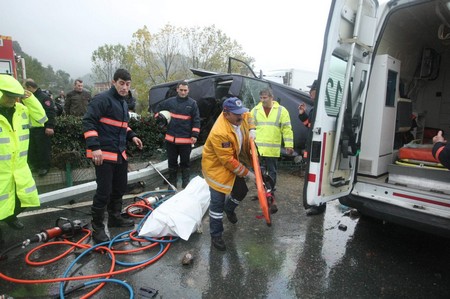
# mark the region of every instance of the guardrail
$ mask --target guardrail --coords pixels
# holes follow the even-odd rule
[[[46,193],[40,194],[40,200],[41,204],[61,200],[66,200],[72,198],[83,196],[96,190],[97,185],[95,181],[86,183],[60,189]],[[140,181],[159,179],[161,177],[153,167],[146,167],[146,168],[134,171],[128,173],[128,183],[134,183]],[[168,173],[168,164],[167,159],[154,165],[157,170],[163,174]],[[194,148],[191,153],[191,160],[195,160],[201,157],[203,146],[199,146],[201,147]]]

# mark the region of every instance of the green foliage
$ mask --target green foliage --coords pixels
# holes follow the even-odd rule
[[[105,44],[93,52],[91,59],[93,63],[92,69],[94,76],[98,82],[112,82],[114,72],[119,68],[125,68],[124,59],[126,50],[125,46],[120,44],[114,45],[109,45]]]
[[[85,167],[91,165],[89,161],[86,157],[86,146],[83,134],[82,122],[82,118],[73,116],[61,116],[57,118],[55,129],[55,134],[52,140],[52,161],[53,165],[61,169],[65,169],[66,162],[71,162],[72,168]],[[127,154],[132,161],[145,161],[156,153],[158,149],[163,146],[163,131],[157,126],[153,117],[146,117],[139,120],[131,119],[129,125],[142,141],[145,146],[141,152],[132,142],[128,144]]]
[[[87,165],[88,162],[85,157],[86,148],[83,135],[82,120],[80,117],[70,116],[60,116],[56,118],[55,133],[52,139],[52,161],[53,165],[61,169],[65,169],[66,162],[70,162],[73,168],[75,168]]]
[[[134,119],[130,119],[129,126],[137,135],[141,140],[145,146],[141,152],[133,143],[129,143],[128,149],[127,153],[131,160],[147,160],[151,157],[157,153],[158,149],[163,147],[164,138],[164,134],[162,130],[156,123],[154,117],[150,116],[146,116],[138,120]]]

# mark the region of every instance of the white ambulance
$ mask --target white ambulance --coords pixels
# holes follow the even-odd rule
[[[431,154],[433,136],[441,129],[450,141],[450,0],[419,1],[415,0],[396,0],[380,2],[373,0],[333,0],[326,30],[319,76],[319,85],[315,107],[315,121],[312,129],[309,150],[310,161],[308,165],[303,200],[305,207],[324,204],[328,201],[339,198],[340,202],[359,211],[363,214],[418,229],[450,237],[450,171],[441,165]]]

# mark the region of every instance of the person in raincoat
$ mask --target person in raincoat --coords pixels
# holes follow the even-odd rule
[[[0,179],[0,220],[6,222],[12,229],[23,229],[24,225],[18,220],[17,215],[27,207],[36,207],[40,205],[37,188],[27,161],[29,141],[29,132],[30,126],[43,127],[47,119],[45,112],[38,99],[30,92],[24,90],[22,86],[16,79],[9,75],[1,74],[0,79]]]
[[[244,164],[250,165],[250,139],[251,133],[255,128],[250,114],[238,97],[231,97],[224,101],[223,106],[223,112],[220,114],[210,132],[202,153],[202,171],[204,178],[209,186],[211,197],[209,211],[211,243],[215,248],[222,251],[226,250],[226,244],[222,238],[222,234],[224,230],[222,221],[224,212],[230,222],[235,224],[238,220],[234,210],[245,197],[248,191],[245,178],[255,182],[255,175]]]

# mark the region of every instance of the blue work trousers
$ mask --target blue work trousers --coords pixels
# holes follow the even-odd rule
[[[226,194],[215,190],[210,187],[210,191],[211,197],[209,209],[210,223],[210,231],[211,237],[217,237],[222,235],[223,231],[223,211],[227,212],[232,213],[240,202],[244,199],[248,191],[248,188],[246,184],[245,179],[240,177],[236,177],[230,196],[226,196]]]

